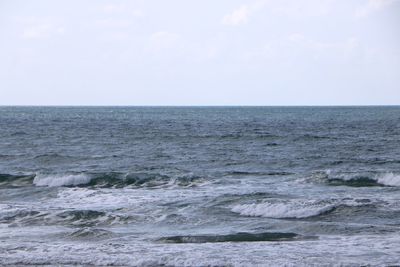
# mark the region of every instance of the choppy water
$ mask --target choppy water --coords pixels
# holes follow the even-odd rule
[[[383,266],[400,264],[400,107],[280,108],[130,108],[116,108],[0,107],[0,265],[36,265],[193,266],[258,266],[304,265],[327,266],[335,265],[352,266],[364,265]]]

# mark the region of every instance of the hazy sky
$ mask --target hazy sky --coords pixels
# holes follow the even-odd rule
[[[0,0],[0,105],[256,105],[326,105],[367,104],[400,104],[400,0],[203,0],[199,1],[179,0],[96,1],[92,0]]]

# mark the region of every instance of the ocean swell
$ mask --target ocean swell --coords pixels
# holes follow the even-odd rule
[[[0,187],[14,187],[27,186],[31,185],[32,181],[35,176],[36,175],[27,175],[23,174],[19,175],[7,174],[0,174]]]

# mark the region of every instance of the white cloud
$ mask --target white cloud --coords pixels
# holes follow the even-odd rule
[[[225,15],[222,21],[223,24],[228,25],[237,25],[245,23],[248,21],[248,18],[250,14],[250,10],[249,6],[244,5],[235,10],[230,14]]]
[[[382,9],[389,6],[394,3],[396,2],[400,2],[399,0],[368,0],[365,4],[357,9],[355,15],[358,18],[366,17],[374,12]]]
[[[66,31],[65,27],[62,24],[57,18],[51,17],[27,16],[12,16],[12,20],[17,23],[19,28],[21,32],[19,37],[23,39],[40,39],[47,38],[53,35],[63,35]]]
[[[264,7],[269,1],[270,0],[259,0],[247,5],[243,5],[223,17],[222,22],[225,25],[229,25],[234,26],[242,24],[247,23],[250,16],[257,11],[258,11]]]
[[[252,15],[257,12],[267,7],[272,14],[280,16],[286,16],[292,18],[299,18],[319,16],[323,16],[328,14],[334,4],[334,0],[306,0],[302,1],[294,0],[283,0],[275,1],[263,0],[259,0],[247,5],[243,5],[223,17],[222,24],[234,26],[247,23]],[[397,1],[395,0],[385,0],[388,1]]]

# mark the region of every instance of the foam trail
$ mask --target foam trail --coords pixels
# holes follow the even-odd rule
[[[48,176],[40,175],[36,175],[33,181],[33,185],[34,184],[37,186],[43,186],[54,187],[63,186],[80,185],[89,183],[91,181],[91,177],[87,175],[83,174],[67,174],[65,175],[46,175]]]
[[[236,213],[246,216],[262,217],[277,218],[304,218],[316,216],[330,211],[334,209],[336,205],[328,204],[324,204],[312,202],[304,201],[303,202],[299,201],[300,202],[291,202],[269,203],[247,204],[234,206],[231,210]]]

